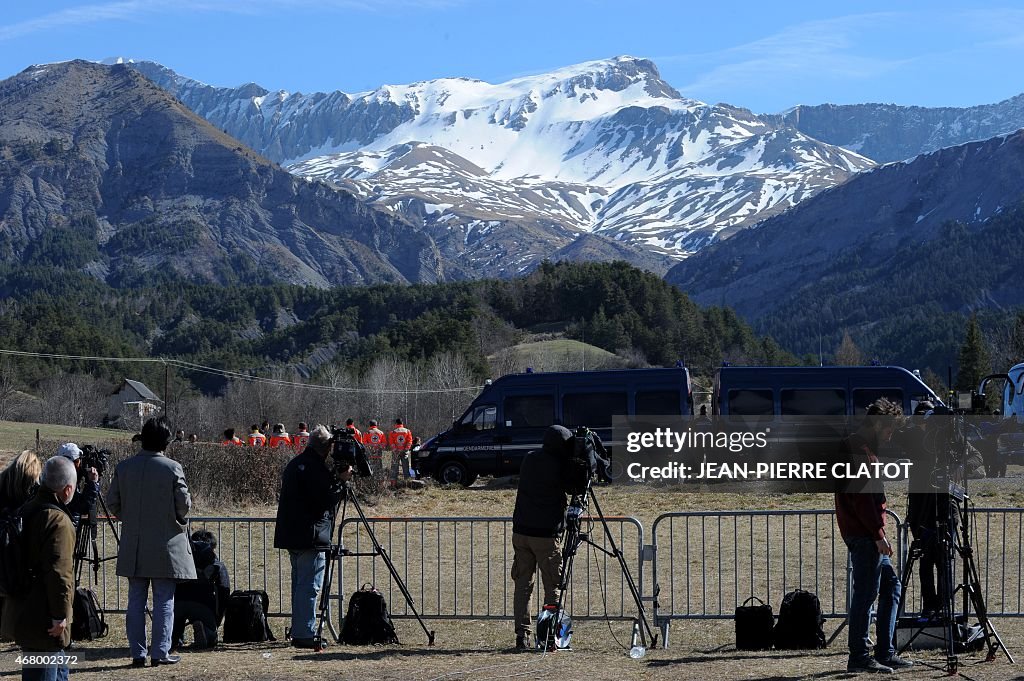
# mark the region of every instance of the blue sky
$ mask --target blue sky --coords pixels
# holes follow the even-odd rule
[[[0,17],[0,77],[8,77],[32,64],[77,58],[97,60],[116,55],[159,61],[182,74],[211,84],[231,86],[254,81],[271,89],[364,91],[386,83],[402,83],[448,76],[467,76],[493,82],[571,64],[623,54],[648,57],[657,62],[663,78],[685,95],[708,102],[725,102],[763,112],[779,111],[797,104],[879,102],[933,106],[964,106],[996,102],[1024,91],[1024,6],[978,2],[881,2],[835,3],[797,0],[780,2],[664,2],[585,0],[124,0],[9,2]]]

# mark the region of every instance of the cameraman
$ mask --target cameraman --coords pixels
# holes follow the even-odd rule
[[[326,461],[332,449],[333,436],[325,426],[319,425],[310,433],[308,445],[304,451],[290,460],[284,469],[274,539],[274,547],[289,550],[291,569],[292,617],[291,630],[292,646],[299,648],[315,649],[317,599],[323,582],[327,552],[331,545],[336,508],[345,491],[338,483],[352,479],[352,468],[331,470]]]
[[[958,526],[956,508],[948,492],[950,478],[948,469],[954,464],[946,453],[950,422],[936,413],[934,403],[923,401],[917,405],[909,427],[897,433],[898,443],[907,457],[914,462],[909,475],[909,489],[906,522],[920,551],[919,568],[922,604],[922,616],[932,617],[943,612],[943,603],[948,600],[948,594],[938,592],[936,574],[941,577],[946,569],[947,549],[940,531],[940,525],[946,526],[946,532],[951,542]],[[966,442],[965,470],[969,473],[980,466],[982,458],[972,444]]]
[[[567,428],[555,425],[548,428],[544,436],[542,449],[530,452],[524,459],[521,467],[513,518],[512,544],[514,552],[511,577],[514,582],[514,614],[517,650],[527,650],[531,625],[531,619],[528,609],[534,586],[534,576],[539,566],[544,588],[544,605],[556,604],[562,557],[561,536],[564,529],[567,500],[563,476],[565,462],[573,449],[573,435]]]
[[[93,519],[95,515],[95,510],[100,491],[99,473],[95,467],[89,465],[82,471],[82,450],[74,443],[65,443],[58,448],[57,455],[68,459],[74,464],[78,477],[76,493],[67,507],[73,523],[77,527],[81,518]]]

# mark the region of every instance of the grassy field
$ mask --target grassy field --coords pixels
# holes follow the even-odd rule
[[[133,433],[117,429],[79,428],[68,426],[19,422],[0,421],[0,465],[6,462],[8,457],[25,449],[35,449],[37,430],[41,441],[70,441],[80,445],[130,439]]]
[[[559,370],[564,367],[581,367],[585,364],[591,366],[606,363],[616,358],[615,354],[596,346],[570,339],[556,339],[525,342],[511,348],[517,363],[524,365],[528,364],[539,371]]]

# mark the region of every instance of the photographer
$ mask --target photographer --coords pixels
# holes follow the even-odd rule
[[[75,526],[79,524],[81,518],[93,518],[100,491],[99,472],[96,467],[87,465],[83,471],[83,451],[74,443],[65,443],[58,448],[57,455],[68,459],[74,464],[78,477],[76,494],[67,506],[70,515]]]
[[[290,460],[283,471],[279,505],[277,513],[274,541],[275,548],[288,550],[291,564],[292,621],[291,634],[293,647],[315,649],[315,635],[317,600],[323,581],[327,551],[331,544],[336,508],[345,490],[339,485],[352,477],[352,468],[331,471],[326,461],[332,450],[334,436],[325,426],[319,425],[309,434],[309,443],[304,451]]]
[[[526,650],[531,629],[531,619],[528,609],[534,586],[534,575],[539,567],[544,587],[544,605],[556,604],[561,564],[561,535],[564,529],[567,500],[564,481],[564,465],[574,446],[572,432],[558,425],[549,427],[544,436],[542,450],[529,452],[522,463],[513,517],[512,543],[514,555],[510,576],[514,582],[514,615],[517,650]]]
[[[951,536],[956,530],[958,517],[948,490],[951,467],[959,467],[949,453],[950,421],[935,411],[935,407],[930,401],[923,401],[916,407],[909,427],[897,433],[894,439],[907,457],[914,462],[910,472],[906,522],[920,550],[919,571],[923,616],[932,617],[941,613],[947,596],[937,589],[936,574],[942,575],[946,567],[946,549],[942,540],[940,524],[947,524],[947,534]],[[966,448],[963,465],[968,476],[981,465],[981,456],[971,443],[964,443]]]

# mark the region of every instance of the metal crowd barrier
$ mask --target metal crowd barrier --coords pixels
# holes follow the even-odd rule
[[[511,517],[480,517],[374,518],[367,519],[409,590],[422,617],[437,619],[508,619],[512,618],[511,547]],[[269,593],[271,617],[290,617],[290,562],[286,551],[273,548],[274,518],[192,517],[189,530],[209,529],[218,537],[217,553],[228,569],[232,589],[261,589]],[[635,607],[617,561],[585,544],[578,551],[566,606],[575,618],[633,618]],[[341,618],[348,595],[368,582],[383,593],[395,619],[414,616],[380,557],[340,556],[337,563],[331,607],[335,617]],[[109,613],[123,613],[127,605],[127,584],[115,575],[116,546],[105,520],[98,525],[97,545],[99,557],[104,560],[95,574],[88,564],[82,568],[82,582],[95,589],[102,608]],[[643,565],[641,561],[644,533],[641,524],[634,518],[608,516],[609,526],[639,588],[643,590]],[[343,523],[344,546],[355,553],[370,552],[373,548],[363,526],[353,517]],[[596,544],[608,548],[602,526],[596,521],[589,534]],[[533,613],[542,606],[543,586],[539,573],[535,581]]]
[[[367,518],[378,540],[389,555],[413,596],[416,608],[425,619],[510,619],[513,615],[512,603],[513,589],[510,576],[513,554],[511,545],[512,520],[508,517]],[[629,619],[635,617],[635,606],[617,560],[583,543],[577,552],[566,607],[574,619],[600,618]],[[338,567],[338,593],[351,593],[367,582],[383,593],[395,618],[414,616],[381,558],[361,557],[341,557]],[[632,517],[606,516],[615,543],[622,552],[633,577],[643,592],[643,527]],[[343,525],[344,546],[355,553],[370,552],[372,547],[364,526],[356,519],[348,518]],[[597,545],[609,549],[601,522],[594,520],[588,535]],[[533,613],[538,612],[542,604],[543,586],[539,573],[535,580]],[[584,516],[584,526],[590,524],[591,518]]]
[[[657,517],[646,546],[644,527],[633,517],[609,517],[612,533],[657,623],[667,635],[672,619],[732,619],[736,607],[752,595],[778,606],[784,594],[799,587],[818,594],[826,618],[845,618],[848,599],[848,557],[831,510],[672,512]],[[367,518],[407,585],[422,616],[433,619],[508,619],[512,617],[511,519],[506,517]],[[219,556],[227,566],[233,589],[263,589],[269,594],[271,617],[290,616],[290,564],[286,552],[273,548],[274,518],[194,517],[189,531],[205,527],[217,534]],[[974,555],[990,616],[1024,618],[1024,509],[977,508],[972,515]],[[577,555],[567,608],[574,618],[632,619],[636,610],[616,560],[584,544]],[[339,557],[332,598],[333,617],[341,618],[348,594],[369,582],[384,594],[396,619],[413,615],[380,557]],[[94,588],[105,612],[125,612],[128,584],[115,576],[115,560],[102,561],[97,573],[87,564],[82,569],[82,583]],[[351,517],[343,525],[344,546],[358,554],[372,549],[363,526]],[[908,529],[890,512],[898,568],[905,560],[911,538]],[[97,552],[102,560],[114,557],[117,549],[105,520],[97,526]],[[907,612],[920,609],[916,573],[908,590]],[[599,546],[606,546],[601,523],[592,524],[590,535]],[[540,611],[542,580],[537,575],[532,612]]]
[[[795,589],[811,591],[818,596],[825,618],[845,618],[849,599],[849,573],[851,569],[847,549],[841,538],[831,510],[786,510],[782,511],[734,511],[667,513],[658,517],[652,526],[653,582],[655,593],[653,615],[667,645],[672,619],[733,619],[736,608],[750,597],[757,597],[777,609],[786,593]],[[896,531],[889,534],[895,539],[894,553],[898,571],[902,551],[900,519],[888,511]]]

